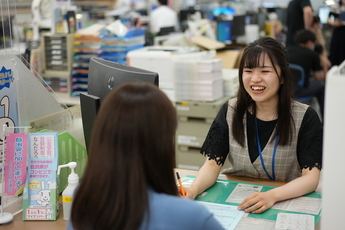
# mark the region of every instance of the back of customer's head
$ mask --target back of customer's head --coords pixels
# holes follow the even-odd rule
[[[168,4],[168,0],[158,0],[159,4],[163,5],[167,5]]]
[[[301,30],[297,32],[294,39],[296,45],[297,44],[305,44],[309,41],[315,43],[317,39],[315,34],[309,30]]]
[[[156,191],[162,193],[177,195],[177,189],[173,169],[175,165],[175,153],[174,140],[177,123],[176,111],[171,102],[163,92],[153,85],[145,83],[128,83],[114,90],[108,95],[102,104],[95,123],[91,142],[88,163],[80,186],[73,201],[72,222],[76,230],[95,229],[138,229],[148,206],[147,189],[151,188]]]

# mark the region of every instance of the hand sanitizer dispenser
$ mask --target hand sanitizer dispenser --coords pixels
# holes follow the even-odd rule
[[[77,165],[77,163],[75,162],[68,162],[70,163],[58,166],[58,176],[60,173],[60,169],[62,168],[69,167],[71,170],[71,172],[69,176],[68,177],[68,185],[64,191],[62,193],[63,213],[63,219],[65,220],[69,220],[72,206],[72,201],[75,188],[77,187],[79,183],[79,179],[78,175],[74,171]]]

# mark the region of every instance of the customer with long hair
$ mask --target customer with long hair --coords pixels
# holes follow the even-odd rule
[[[174,141],[177,124],[176,110],[171,102],[165,94],[155,86],[147,83],[129,83],[112,90],[102,104],[95,123],[90,147],[88,163],[85,170],[84,175],[74,197],[71,216],[67,229],[82,230],[142,230],[147,229],[182,230],[206,230],[210,229],[219,230],[223,228],[206,208],[202,206],[195,201],[179,197],[174,175],[175,159],[175,145]]]

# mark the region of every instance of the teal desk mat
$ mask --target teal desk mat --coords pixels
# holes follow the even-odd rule
[[[196,198],[196,200],[201,201],[238,206],[238,203],[225,202],[228,197],[238,184],[248,184],[252,185],[263,186],[260,192],[265,192],[277,187],[258,184],[249,183],[226,180],[217,179],[216,183],[211,187],[205,191],[206,195]],[[278,213],[287,213],[302,214],[306,214],[311,215],[315,217],[315,227],[319,221],[321,217],[321,210],[318,215],[308,213],[303,213],[283,210],[271,208],[262,213],[258,214],[249,213],[248,217],[263,219],[276,221]],[[182,183],[187,187],[192,183],[195,177],[188,175],[188,176],[181,178]],[[321,199],[321,193],[315,192],[304,195],[304,197],[318,198]]]

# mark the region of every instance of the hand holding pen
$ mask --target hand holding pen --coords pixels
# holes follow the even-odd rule
[[[180,191],[182,196],[185,197],[186,195],[185,191],[183,186],[178,172],[176,172],[177,179],[180,186]]]

